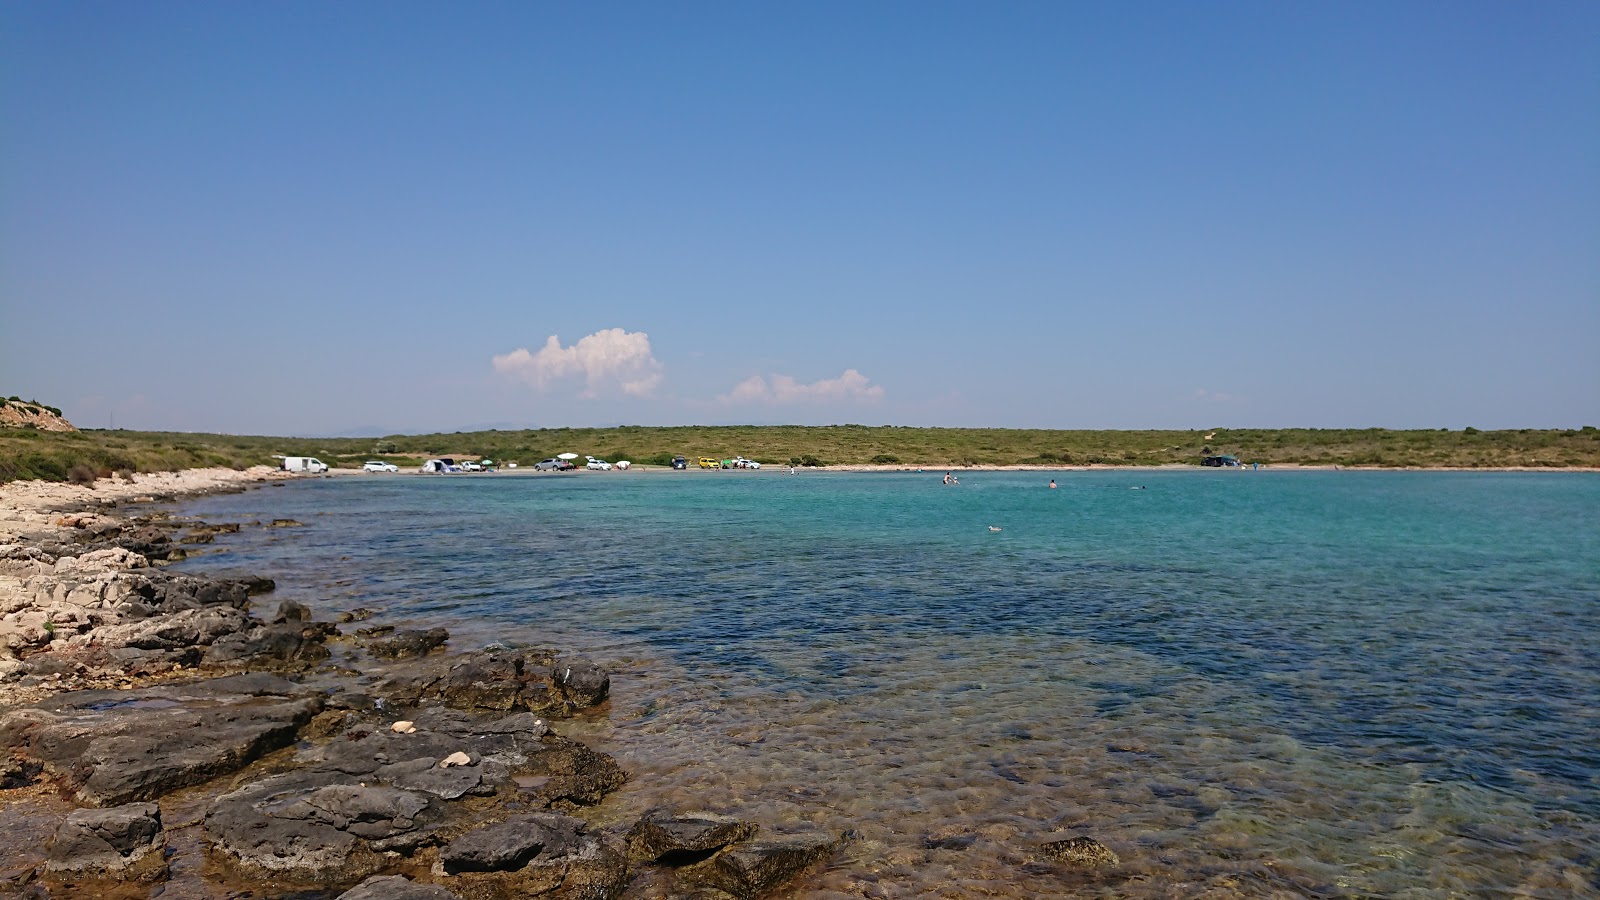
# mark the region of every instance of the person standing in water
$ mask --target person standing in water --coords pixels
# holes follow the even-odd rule
[[[1054,479],[1052,479],[1049,484],[1049,489],[1056,489],[1057,485]]]

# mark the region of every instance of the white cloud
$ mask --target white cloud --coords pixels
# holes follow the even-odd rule
[[[525,348],[518,348],[510,353],[493,357],[493,366],[499,374],[520,379],[542,392],[554,381],[580,374],[585,380],[585,396],[593,396],[605,389],[615,387],[627,394],[639,396],[649,395],[661,382],[661,364],[653,357],[648,335],[642,332],[628,332],[619,327],[600,331],[582,338],[569,347],[562,347],[557,335],[552,335],[538,352],[532,354]]]
[[[880,386],[871,384],[868,378],[855,369],[848,369],[836,378],[819,380],[810,384],[802,384],[790,376],[774,374],[770,380],[759,375],[755,375],[739,383],[727,394],[719,398],[723,403],[780,405],[829,401],[851,401],[874,402],[882,399],[885,390]]]

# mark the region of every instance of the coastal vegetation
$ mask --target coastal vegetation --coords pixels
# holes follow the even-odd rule
[[[1454,430],[1322,429],[1092,430],[1001,429],[837,425],[829,426],[702,426],[527,429],[368,437],[306,438],[112,430],[49,432],[27,426],[0,429],[0,482],[23,479],[88,480],[118,473],[172,471],[195,467],[273,465],[283,455],[313,455],[335,467],[357,467],[370,458],[412,467],[431,457],[484,458],[527,465],[563,451],[650,465],[667,465],[674,455],[724,457],[740,454],[766,464],[806,466],[869,464],[913,467],[1114,465],[1118,466],[1197,465],[1206,454],[1234,454],[1246,464],[1442,468],[1545,468],[1600,467],[1600,430],[1588,425],[1580,429]]]

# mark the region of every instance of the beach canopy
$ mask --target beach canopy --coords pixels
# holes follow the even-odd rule
[[[577,459],[578,454],[569,452],[558,454],[557,458],[565,460]]]

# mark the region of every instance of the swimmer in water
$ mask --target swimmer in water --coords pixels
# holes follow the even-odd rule
[[[1057,485],[1054,479],[1052,479],[1049,484],[1049,488],[1056,489]]]

